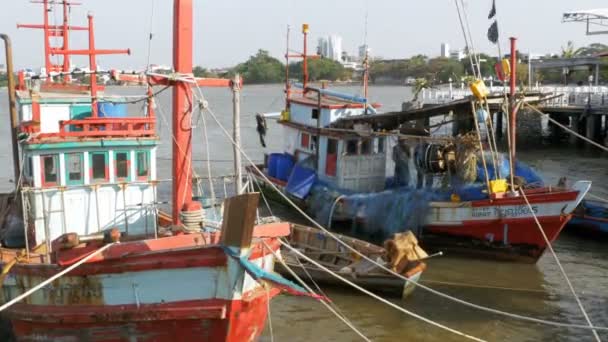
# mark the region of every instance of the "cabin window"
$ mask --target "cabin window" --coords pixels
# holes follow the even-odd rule
[[[65,156],[66,180],[66,184],[71,185],[84,184],[84,176],[83,153],[66,153]]]
[[[363,139],[361,142],[361,153],[362,155],[366,155],[371,154],[372,150],[372,143],[371,139]]]
[[[128,180],[129,176],[130,162],[129,158],[130,152],[126,151],[115,152],[115,173],[116,179],[121,181]]]
[[[26,158],[25,156],[24,175],[27,179],[31,179],[33,175],[32,173],[33,167],[32,162],[32,158],[28,156]]]
[[[326,176],[336,176],[337,156],[338,145],[338,141],[334,139],[328,139],[327,142],[326,165]]]
[[[349,155],[356,155],[357,153],[357,146],[358,144],[357,140],[348,140],[346,143],[346,154]]]
[[[312,119],[319,119],[319,110],[318,108],[314,108],[313,110],[312,108]]]
[[[385,141],[386,141],[385,137],[378,137],[377,140],[377,152],[380,154],[384,154],[385,150]]]
[[[143,179],[147,180],[149,176],[150,172],[150,161],[149,152],[147,151],[137,151],[136,153],[137,167],[137,176],[139,180]]]
[[[41,155],[42,177],[42,186],[52,186],[57,185],[58,181],[58,171],[59,165],[58,161],[58,157],[55,153],[54,155]]]
[[[91,182],[99,182],[108,181],[109,179],[108,160],[108,156],[107,152],[90,152],[91,168]]]
[[[301,144],[300,144],[302,148],[309,149],[310,147],[310,134],[306,133],[301,133]]]

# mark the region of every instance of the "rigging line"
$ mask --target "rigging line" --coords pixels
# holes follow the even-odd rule
[[[181,146],[178,144],[176,139],[172,132],[170,131],[168,122],[165,116],[165,113],[161,104],[158,97],[155,98],[157,104],[158,104],[157,108],[159,109],[160,115],[159,115],[164,124],[164,125],[171,136],[173,141],[176,145],[180,151],[181,153],[186,154],[185,153]],[[191,170],[194,178],[200,178],[196,171],[193,167],[190,167]],[[197,182],[197,186],[200,193],[202,193],[202,189],[200,184],[201,183]]]
[[[478,76],[481,80],[482,77],[480,69],[480,60],[479,56],[476,52],[474,45],[473,37],[471,33],[468,17],[467,10],[464,3],[464,0],[460,0],[464,18],[464,21],[466,25],[467,33],[468,33],[471,46],[472,53],[476,63],[477,67]]]
[[[548,238],[536,214],[527,197],[523,188],[520,189],[520,190],[525,201],[543,238],[561,273],[577,303],[586,321],[591,328],[593,325],[585,309],[570,280],[558,257],[553,248],[551,243]],[[598,342],[602,342],[596,330],[592,329],[593,334],[595,338]]]
[[[454,0],[454,2],[456,6],[459,20],[465,42],[465,48],[468,50],[466,51],[470,50],[469,46],[469,42],[467,36],[465,27],[460,9],[459,0]],[[474,76],[476,77],[476,72],[471,54],[469,52],[468,55],[471,66],[472,71]]]
[[[151,50],[153,37],[153,33],[154,13],[156,0],[152,0],[151,3],[150,21],[149,24],[149,36],[148,43],[147,56],[146,73],[150,68]]]
[[[598,326],[590,327],[586,325],[557,322],[511,313],[480,305],[457,298],[436,290],[404,276],[392,270],[361,253],[330,231],[325,228],[300,208],[273,183],[268,178],[251,159],[239,145],[237,148],[247,161],[248,161],[255,171],[259,173],[266,183],[270,185],[274,191],[278,193],[285,201],[316,227],[323,231],[343,246],[358,255],[362,258],[376,265],[381,269],[398,278],[408,281],[425,290],[438,296],[471,308],[486,312],[504,316],[519,320],[557,327],[587,330],[593,329],[597,330],[608,331],[608,327],[602,326]],[[211,116],[232,144],[236,145],[230,134],[220,122],[217,117],[210,108],[206,108]]]
[[[256,178],[257,177],[250,177],[250,178],[252,181],[252,187],[255,192],[254,183],[258,188],[258,189],[267,208],[269,212],[270,216],[274,216],[270,205],[263,191],[262,190],[261,186],[258,182]]]
[[[295,279],[310,293],[316,295],[315,291],[305,282],[288,266],[280,255],[278,255],[262,238],[262,242],[267,250],[268,249],[279,262],[291,275]],[[358,335],[365,341],[372,341],[368,338],[360,331],[347,319],[334,310],[335,309],[324,300],[317,301],[322,304],[331,312]]]
[[[582,135],[576,132],[565,126],[559,122],[551,118],[548,114],[544,113],[534,106],[526,102],[525,105],[531,109],[538,114],[544,117],[556,125],[565,130],[569,133],[603,150],[604,151],[608,152],[608,148]]]
[[[285,242],[281,239],[279,239],[280,243],[310,263],[341,281],[377,300],[402,312],[408,315],[423,321],[429,324],[452,333],[475,341],[485,341],[481,339],[448,327],[432,320],[401,307],[369,291],[363,288],[343,277],[323,266],[305,255]]]
[[[214,208],[216,201],[216,196],[214,187],[212,179],[212,175],[210,157],[210,151],[209,146],[208,133],[206,121],[204,113],[201,107],[199,105],[199,112],[202,122],[204,138],[203,142],[205,146],[207,172],[209,180],[210,191],[212,203],[211,204]],[[202,101],[206,101],[203,98]],[[201,106],[202,104],[204,102],[201,102]]]

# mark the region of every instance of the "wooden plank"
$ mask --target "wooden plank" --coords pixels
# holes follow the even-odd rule
[[[222,231],[221,244],[228,246],[242,248],[248,248],[251,244],[259,199],[259,193],[248,193],[229,198],[224,201],[224,212],[222,226]]]

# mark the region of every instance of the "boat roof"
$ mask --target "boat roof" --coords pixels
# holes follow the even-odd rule
[[[364,104],[345,100],[329,96],[321,96],[321,108],[326,109],[341,109],[345,108],[356,109],[360,109],[364,108]],[[310,92],[307,94],[300,94],[289,97],[289,102],[314,107],[318,107],[318,97],[316,93]],[[370,105],[375,108],[379,108],[381,105],[377,103],[371,103]]]

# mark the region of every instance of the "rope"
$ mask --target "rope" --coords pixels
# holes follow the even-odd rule
[[[586,330],[593,329],[597,330],[608,331],[608,327],[597,327],[599,326],[590,327],[586,325],[565,323],[540,319],[532,317],[506,312],[472,303],[449,295],[431,288],[395,272],[365,255],[342,240],[333,233],[329,231],[307,214],[282,192],[268,178],[253,162],[241,147],[237,145],[237,148],[243,156],[250,164],[274,190],[288,203],[305,218],[316,227],[324,232],[335,240],[344,247],[377,266],[381,269],[399,278],[412,283],[429,292],[438,296],[471,308],[524,321],[558,327],[569,328],[573,328]],[[236,145],[230,134],[219,121],[217,117],[210,108],[206,108],[211,116],[234,146]]]
[[[551,243],[545,233],[542,226],[535,213],[522,187],[521,192],[529,209],[542,236],[557,265],[577,303],[585,319],[590,327],[594,327],[586,311],[571,282],[558,257],[553,248]],[[602,341],[601,340],[596,330],[593,329],[592,332],[598,342]]]
[[[418,282],[433,284],[453,286],[464,287],[485,289],[498,290],[514,291],[521,292],[544,293],[546,292],[541,289],[533,289],[523,288],[507,287],[487,285],[476,284],[457,282],[441,281],[435,280],[425,279]]]
[[[302,253],[280,239],[279,238],[280,243],[287,248],[320,269],[328,273],[334,277],[356,289],[379,301],[400,311],[408,315],[423,321],[429,324],[452,333],[475,341],[485,341],[481,339],[448,327],[412,312],[397,305],[371,292],[348,280],[325,267]]]
[[[345,197],[347,196],[343,194],[342,194],[335,199],[331,206],[328,218],[328,229],[332,228],[331,227],[333,215],[335,208],[339,201]]]
[[[153,28],[154,18],[155,0],[152,0],[151,5],[150,21],[149,24],[150,24],[148,44],[147,57],[146,72],[149,71],[150,66],[151,50],[152,43],[153,37]]]
[[[590,193],[587,193],[586,196],[588,196],[600,201],[607,203],[608,203],[608,199],[601,197],[598,196]]]
[[[555,120],[551,118],[548,114],[544,113],[534,106],[528,103],[525,103],[526,106],[533,110],[533,111],[546,118],[553,123],[561,128],[565,130],[569,133],[607,152],[608,152],[608,148],[582,135],[574,131]]]
[[[483,147],[481,136],[480,128],[477,116],[475,112],[475,103],[471,102],[472,109],[473,113],[474,121],[476,129],[479,146],[482,159],[482,162],[484,170],[486,182],[488,190],[488,194],[491,191],[489,175]]]
[[[1,312],[15,304],[42,288],[59,278],[75,269],[86,262],[104,251],[116,243],[111,243],[106,245],[91,253],[77,262],[60,272],[51,277],[34,287],[17,297],[6,303],[0,307],[0,312]]]
[[[215,191],[212,180],[212,175],[210,158],[210,154],[208,136],[207,126],[205,116],[203,111],[199,109],[200,117],[202,121],[204,140],[205,149],[206,153],[206,160],[207,172],[209,180],[210,191],[212,202],[212,206],[214,206],[216,202],[216,196]]]
[[[285,262],[282,257],[275,252],[266,242],[267,241],[262,240],[262,242],[266,248],[272,253],[276,260],[278,260],[281,264],[291,275],[295,279],[308,291],[312,294],[316,295],[315,291],[294,272]],[[361,337],[365,341],[371,341],[361,332],[348,320],[337,312],[324,300],[321,300],[317,302],[321,303],[331,312],[345,324]]]

